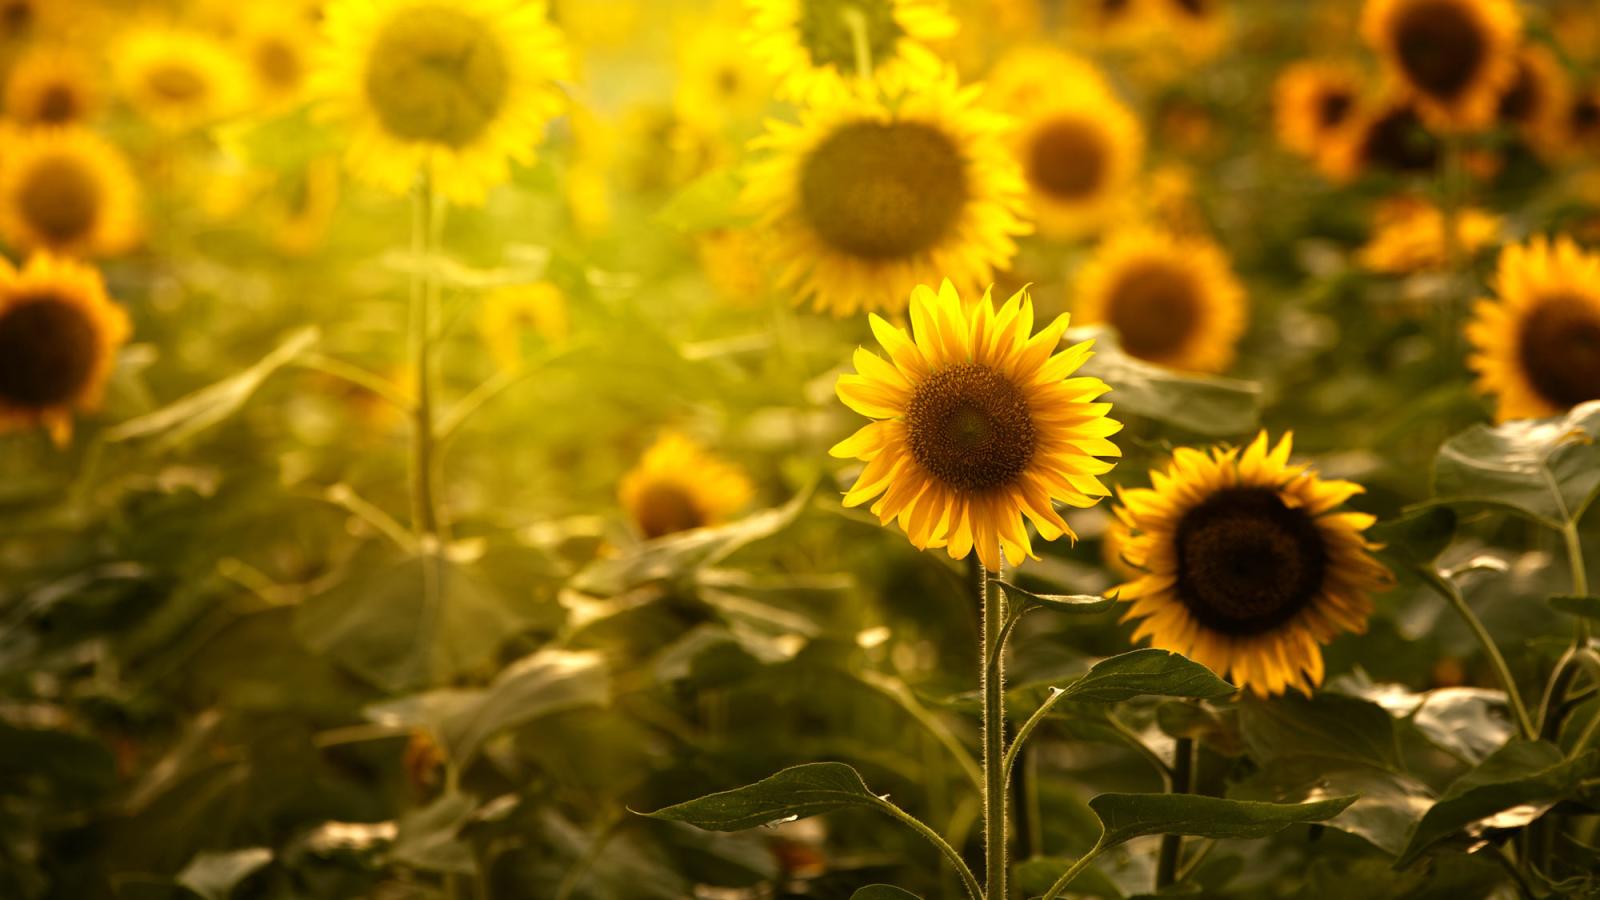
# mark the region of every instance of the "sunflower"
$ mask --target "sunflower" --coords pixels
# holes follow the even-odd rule
[[[277,178],[277,190],[272,193],[264,215],[266,228],[274,246],[282,253],[297,256],[309,253],[323,242],[337,210],[341,184],[341,173],[337,160],[329,157],[310,159],[303,165],[282,173]]]
[[[1566,114],[1566,131],[1573,143],[1592,152],[1600,152],[1600,86],[1590,86],[1574,93]]]
[[[240,32],[235,40],[249,73],[255,96],[260,104],[270,109],[292,104],[304,96],[310,71],[310,49],[314,43],[312,30],[301,16],[282,12],[267,13],[255,11],[242,22]]]
[[[1502,250],[1493,284],[1497,299],[1479,299],[1465,331],[1474,351],[1467,362],[1478,375],[1476,386],[1481,392],[1497,396],[1496,421],[1554,416],[1578,404],[1600,398],[1600,253],[1583,251],[1567,236],[1552,242],[1540,236]]]
[[[1436,169],[1441,153],[1440,138],[1426,127],[1414,104],[1392,97],[1359,112],[1347,128],[1340,129],[1321,149],[1316,158],[1317,166],[1328,176],[1340,181],[1348,181],[1374,170],[1405,175],[1431,173]]]
[[[1222,250],[1204,237],[1175,235],[1143,227],[1130,227],[1105,239],[1076,278],[1074,311],[1081,324],[1106,323],[1116,331],[1125,353],[1167,367],[1198,372],[1221,372],[1231,364],[1236,344],[1246,326],[1246,297]]]
[[[1513,0],[1367,0],[1360,25],[1366,41],[1377,51],[1386,70],[1415,97],[1421,113],[1440,127],[1455,130],[1479,128],[1492,122],[1500,96],[1515,78],[1515,55],[1521,36],[1521,19]]]
[[[480,203],[488,188],[509,178],[508,160],[529,163],[547,123],[564,109],[564,95],[554,81],[568,74],[568,57],[560,33],[547,21],[545,3],[514,0],[465,0],[447,5],[429,0],[334,0],[326,11],[324,44],[318,51],[310,84],[325,100],[325,114],[354,128],[346,160],[356,175],[395,192],[407,191],[420,171],[428,171],[443,194],[460,203]]]
[[[478,326],[480,335],[492,359],[501,370],[511,371],[520,367],[526,338],[531,334],[548,344],[556,344],[565,340],[570,329],[565,295],[554,283],[543,281],[531,284],[508,286],[491,291],[484,297],[479,309]]]
[[[1026,177],[1033,215],[1041,233],[1056,238],[1077,237],[1096,230],[1125,207],[1140,166],[1144,141],[1139,123],[1092,65],[1057,51],[1026,50],[1001,62],[991,79],[989,97],[1017,120],[1012,149]]]
[[[1450,242],[1446,234],[1446,218],[1437,206],[1408,197],[1389,201],[1379,209],[1372,237],[1358,252],[1357,261],[1363,268],[1380,273],[1399,274],[1438,270],[1449,264]],[[1457,251],[1468,258],[1499,239],[1503,222],[1500,217],[1477,208],[1465,208],[1458,211],[1455,220]]]
[[[1374,547],[1361,536],[1374,517],[1337,508],[1363,488],[1349,481],[1323,480],[1303,465],[1289,465],[1291,438],[1287,434],[1272,449],[1264,431],[1246,448],[1177,449],[1165,472],[1151,471],[1152,488],[1120,489],[1116,514],[1132,535],[1121,546],[1122,559],[1140,572],[1113,590],[1130,605],[1123,621],[1139,620],[1132,639],[1186,655],[1261,697],[1280,694],[1290,687],[1308,694],[1323,678],[1322,646],[1342,631],[1363,632],[1372,607],[1370,593],[1390,584],[1389,572],[1368,553]]]
[[[4,95],[5,115],[11,121],[26,127],[80,125],[95,116],[101,104],[95,73],[83,57],[63,50],[33,50],[19,58],[7,75]]]
[[[695,22],[680,39],[676,70],[675,105],[683,116],[719,123],[747,121],[756,118],[772,99],[772,80],[763,63],[740,45],[735,27],[719,23]]]
[[[761,264],[761,244],[756,233],[743,226],[704,230],[695,235],[695,250],[701,269],[719,297],[729,305],[748,308],[754,306],[767,297],[769,290],[768,274]]]
[[[867,464],[843,500],[851,508],[878,497],[870,509],[885,524],[894,519],[917,548],[942,547],[957,560],[975,550],[984,567],[998,572],[1003,557],[1015,563],[1034,556],[1024,516],[1045,540],[1076,536],[1052,504],[1089,508],[1109,493],[1097,476],[1110,471],[1121,450],[1107,438],[1122,427],[1107,417],[1111,404],[1095,401],[1110,388],[1096,377],[1068,377],[1090,356],[1091,341],[1054,353],[1070,320],[1064,315],[1033,335],[1033,305],[1024,288],[995,310],[988,291],[981,300],[964,302],[948,279],[937,293],[919,284],[910,297],[911,334],[873,314],[870,326],[889,357],[888,361],[859,347],[853,357],[857,373],[841,375],[835,390],[846,406],[874,420],[830,450],[835,457],[863,459]]]
[[[621,503],[630,520],[644,538],[649,539],[720,523],[749,502],[753,493],[751,483],[740,470],[710,453],[697,443],[682,435],[669,432],[661,436],[645,453],[637,465],[622,478],[619,491]]]
[[[939,72],[940,59],[926,44],[953,37],[958,26],[938,0],[747,0],[750,26],[745,38],[752,56],[766,61],[771,73],[779,79],[778,91],[781,98],[815,103],[832,101],[857,92],[861,62],[866,62],[875,81],[893,91],[908,83]],[[865,61],[857,58],[865,50]]]
[[[1229,35],[1230,18],[1227,0],[1149,0],[1154,7],[1172,45],[1192,61],[1208,59],[1222,49]]]
[[[861,92],[805,111],[798,126],[774,121],[754,146],[771,152],[749,169],[742,203],[760,220],[779,286],[822,309],[844,317],[864,308],[899,311],[915,285],[948,276],[960,290],[972,290],[989,281],[995,268],[1005,266],[1017,251],[1014,237],[1029,230],[1022,217],[1023,179],[1000,136],[1004,120],[976,106],[976,88],[958,89],[950,78],[940,78],[890,104],[875,94]]]
[[[91,411],[98,407],[118,347],[126,341],[130,327],[124,310],[108,298],[100,274],[91,267],[43,255],[34,255],[20,273],[0,261],[0,431],[43,424],[59,445],[70,436],[73,411]]]
[[[133,30],[115,47],[114,74],[123,96],[134,109],[158,128],[176,132],[209,126],[238,111],[246,95],[248,79],[244,68],[230,49],[206,33],[190,30],[149,27]]]
[[[1279,140],[1289,151],[1313,158],[1333,136],[1356,120],[1363,90],[1360,73],[1347,65],[1317,61],[1302,61],[1287,67],[1277,79],[1274,90],[1274,107],[1276,131]]]
[[[13,247],[77,256],[112,256],[129,248],[138,238],[138,193],[132,173],[118,149],[94,133],[80,128],[21,131],[10,141],[0,167],[0,235]]]
[[[1563,65],[1547,47],[1529,44],[1520,50],[1516,59],[1515,76],[1498,100],[1497,115],[1501,122],[1516,128],[1530,147],[1545,156],[1553,156],[1566,148],[1568,116],[1572,100],[1571,81]]]

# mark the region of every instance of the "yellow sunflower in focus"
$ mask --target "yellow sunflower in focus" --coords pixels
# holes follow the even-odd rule
[[[715,456],[695,442],[680,434],[668,433],[661,436],[645,453],[639,463],[622,478],[619,491],[621,503],[631,522],[645,539],[655,539],[667,535],[722,523],[750,501],[753,491],[750,481],[738,468]]]
[[[861,68],[864,64],[876,82],[892,92],[938,72],[942,63],[927,44],[953,37],[958,26],[939,0],[747,0],[749,23],[746,39],[751,56],[764,61],[777,79],[780,98],[814,103],[828,102],[859,91]]]
[[[1102,75],[1090,64],[1054,51],[1028,50],[1007,59],[997,67],[987,96],[1016,119],[1012,148],[1026,179],[1034,218],[1041,234],[1057,238],[1073,238],[1095,231],[1127,207],[1143,154],[1144,136],[1138,121],[1111,89]]]
[[[1476,386],[1481,392],[1496,396],[1496,421],[1555,416],[1578,404],[1600,398],[1600,253],[1584,251],[1565,235],[1552,242],[1542,237],[1506,247],[1501,253],[1493,284],[1497,298],[1479,300],[1465,332],[1474,350],[1467,362],[1478,375]]]
[[[1246,327],[1246,296],[1222,250],[1207,239],[1136,227],[1122,230],[1105,239],[1076,278],[1073,310],[1080,324],[1106,323],[1117,332],[1123,350],[1132,356],[1170,368],[1198,372],[1223,372],[1232,362],[1237,342]]]
[[[1323,480],[1305,466],[1288,464],[1292,440],[1287,434],[1273,448],[1264,431],[1246,448],[1177,449],[1165,472],[1151,471],[1152,488],[1120,490],[1116,513],[1131,534],[1121,545],[1122,559],[1140,572],[1113,591],[1130,606],[1123,621],[1139,621],[1132,639],[1188,656],[1260,697],[1280,694],[1291,688],[1309,695],[1324,677],[1321,647],[1342,632],[1363,632],[1372,609],[1371,593],[1389,586],[1390,573],[1369,554],[1373,546],[1361,535],[1375,517],[1338,508],[1363,488],[1349,481]]]
[[[1340,129],[1316,156],[1317,167],[1334,180],[1349,181],[1374,171],[1406,175],[1417,175],[1434,172],[1441,154],[1441,139],[1426,127],[1414,104],[1392,97],[1360,112],[1348,127]]]
[[[1274,108],[1276,131],[1279,140],[1288,150],[1306,157],[1313,157],[1322,150],[1331,137],[1356,119],[1363,91],[1360,73],[1351,66],[1319,61],[1304,61],[1289,66],[1278,77],[1274,90]]]
[[[88,130],[74,128],[21,131],[11,140],[0,163],[0,234],[11,246],[25,250],[43,250],[70,256],[112,256],[129,248],[139,237],[138,189],[126,162],[116,147]]]
[[[209,126],[239,111],[247,95],[248,75],[232,50],[207,34],[196,31],[153,27],[136,29],[124,37],[116,47],[113,61],[114,77],[123,96],[140,115],[159,128],[176,132]]]
[[[1515,76],[1498,100],[1497,115],[1500,121],[1517,129],[1529,146],[1544,156],[1554,156],[1567,149],[1567,118],[1572,102],[1572,84],[1565,67],[1547,47],[1529,44],[1517,54]]]
[[[1365,41],[1377,51],[1387,72],[1412,93],[1422,114],[1443,129],[1468,130],[1488,125],[1495,115],[1499,97],[1515,78],[1515,55],[1521,39],[1521,19],[1513,0],[1367,0],[1360,25]]]
[[[509,160],[530,163],[548,122],[562,111],[565,97],[555,81],[568,76],[569,58],[560,34],[547,20],[545,3],[514,0],[468,0],[447,4],[423,0],[332,0],[325,14],[325,42],[317,54],[310,84],[325,100],[325,113],[354,129],[346,159],[356,176],[398,193],[409,189],[420,172],[428,172],[437,188],[457,203],[481,203],[488,188],[509,178]]]
[[[742,202],[760,221],[778,284],[819,309],[844,317],[863,309],[901,310],[915,285],[947,277],[966,292],[990,281],[995,268],[1005,266],[1016,253],[1015,237],[1030,230],[1022,217],[1024,181],[1000,136],[1005,120],[976,106],[976,88],[960,89],[943,77],[891,103],[865,92],[804,111],[798,126],[774,121],[753,145],[769,153],[749,169]]]
[[[73,412],[97,409],[118,348],[125,342],[131,329],[125,311],[108,298],[100,274],[91,267],[38,254],[19,272],[0,262],[0,431],[43,425],[59,445],[70,437]]]
[[[1023,289],[996,310],[988,291],[978,300],[963,300],[948,280],[937,293],[919,284],[910,299],[911,334],[874,314],[869,323],[888,360],[858,347],[853,358],[857,373],[840,376],[835,390],[847,407],[874,420],[831,449],[832,456],[864,460],[867,465],[843,499],[850,508],[878,498],[870,509],[885,524],[895,519],[917,549],[944,548],[956,560],[974,551],[987,570],[998,571],[1003,557],[1015,564],[1034,555],[1024,517],[1045,540],[1076,536],[1054,507],[1056,502],[1087,509],[1109,493],[1097,477],[1111,470],[1120,448],[1107,439],[1122,427],[1106,416],[1112,404],[1095,401],[1110,388],[1096,377],[1070,377],[1090,355],[1091,341],[1055,353],[1069,320],[1064,314],[1034,335],[1032,302]]]
[[[1372,237],[1357,253],[1357,262],[1370,271],[1391,274],[1405,274],[1443,269],[1449,262],[1450,242],[1446,232],[1446,218],[1438,206],[1409,197],[1386,202],[1379,210]],[[1456,250],[1467,258],[1499,240],[1503,222],[1500,217],[1477,208],[1464,208],[1455,216]]]
[[[5,117],[11,121],[26,127],[64,126],[84,123],[98,113],[101,101],[96,74],[86,60],[77,54],[57,49],[42,49],[29,52],[18,59],[7,75],[4,95]]]
[[[508,286],[491,291],[482,299],[478,319],[478,330],[492,359],[501,370],[510,371],[519,368],[524,357],[524,347],[531,334],[547,344],[560,344],[570,332],[566,297],[556,285],[545,280],[532,284]]]

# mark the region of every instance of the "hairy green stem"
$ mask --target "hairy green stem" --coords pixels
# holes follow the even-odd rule
[[[851,35],[858,77],[864,82],[871,82],[873,75],[871,50],[866,17],[861,10],[852,5],[841,10],[841,15]]]
[[[1419,569],[1425,582],[1448,601],[1473,633],[1491,663],[1506,694],[1521,734],[1526,739],[1534,739],[1539,733],[1525,706],[1505,658],[1482,622],[1471,609],[1454,583],[1429,569]]]
[[[959,874],[970,897],[974,900],[981,900],[985,897],[975,875],[952,845],[926,824],[887,800],[876,798],[875,806],[910,827],[932,843]]]
[[[982,740],[983,744],[982,765],[985,781],[983,802],[986,872],[986,888],[984,896],[990,900],[1006,899],[1007,851],[1006,807],[1008,766],[1004,732],[1004,683],[1003,646],[998,644],[1005,619],[1003,592],[989,592],[987,568],[980,562],[976,562],[973,582],[982,610],[982,623],[980,657],[983,701]]]
[[[1189,793],[1192,789],[1196,744],[1193,738],[1184,737],[1176,739],[1170,786],[1170,792],[1176,794]],[[1155,882],[1157,893],[1175,882],[1182,846],[1182,836],[1177,834],[1164,834],[1161,840]]]
[[[1043,896],[1040,900],[1055,900],[1069,886],[1073,879],[1097,857],[1104,848],[1104,833],[1101,838],[1058,879]]]
[[[413,422],[411,472],[413,528],[426,545],[439,536],[439,518],[435,495],[434,474],[434,431],[432,385],[432,316],[437,297],[437,277],[434,269],[435,229],[435,194],[431,169],[425,166],[420,170],[413,193],[411,240],[413,261],[410,291],[410,345],[416,393],[412,407]]]

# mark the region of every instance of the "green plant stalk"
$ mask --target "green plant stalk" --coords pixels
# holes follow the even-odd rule
[[[870,82],[873,77],[871,50],[866,18],[862,11],[853,5],[843,7],[840,14],[851,33],[853,48],[858,76],[864,82]]]
[[[434,433],[432,383],[432,307],[436,304],[437,282],[433,268],[435,241],[435,194],[431,169],[425,166],[420,169],[414,189],[411,230],[412,265],[410,292],[410,346],[416,394],[412,409],[413,422],[411,472],[413,528],[425,546],[435,543],[439,533],[439,518],[435,495],[434,474]]]
[[[1194,739],[1185,737],[1176,740],[1170,785],[1170,793],[1189,793],[1193,786],[1194,763],[1197,749]],[[1182,835],[1166,834],[1161,839],[1154,889],[1158,892],[1175,882],[1182,848]]]
[[[926,824],[889,801],[875,797],[875,806],[908,826],[932,843],[959,874],[972,900],[984,900],[985,895],[982,891],[975,875],[952,845]]]
[[[1096,858],[1104,848],[1104,833],[1096,842],[1095,845],[1068,868],[1043,896],[1040,900],[1056,900],[1076,876]]]
[[[981,760],[985,781],[983,804],[986,871],[986,887],[984,895],[989,900],[1006,899],[1007,854],[1006,803],[1007,799],[1008,763],[1004,733],[1004,686],[1003,645],[998,644],[1006,617],[1002,592],[989,592],[987,568],[980,561],[975,564],[974,586],[982,609],[982,623],[980,656],[983,703],[982,735],[983,751]]]
[[[1507,696],[1522,737],[1530,740],[1535,739],[1539,733],[1525,706],[1503,655],[1482,622],[1472,610],[1454,584],[1429,569],[1420,568],[1416,570],[1433,589],[1447,599],[1475,636],[1490,661]]]

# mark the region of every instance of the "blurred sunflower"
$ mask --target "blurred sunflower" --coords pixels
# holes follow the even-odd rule
[[[1373,171],[1411,175],[1434,172],[1440,157],[1440,140],[1424,124],[1414,105],[1396,98],[1390,98],[1360,112],[1348,128],[1340,129],[1316,156],[1318,168],[1330,177],[1342,181],[1348,181]]]
[[[1088,63],[1051,51],[1026,51],[1004,60],[997,68],[988,95],[1017,121],[1012,146],[1028,185],[1031,210],[1040,233],[1055,238],[1072,238],[1093,232],[1129,205],[1130,188],[1140,169],[1144,138],[1138,121],[1112,91],[1102,75]]]
[[[508,286],[490,291],[481,301],[478,319],[478,330],[491,358],[501,370],[510,371],[520,367],[527,336],[534,335],[547,344],[557,344],[565,340],[570,329],[566,299],[559,287],[547,280],[531,284]]]
[[[59,445],[70,437],[73,412],[97,409],[117,351],[129,336],[129,322],[123,309],[108,298],[100,274],[89,266],[35,254],[20,273],[0,262],[0,431],[42,424]]]
[[[1490,124],[1501,94],[1515,78],[1515,54],[1521,38],[1521,18],[1512,0],[1366,0],[1360,25],[1366,42],[1378,52],[1385,69],[1415,97],[1420,112],[1439,127],[1469,130]]]
[[[843,500],[851,508],[878,497],[870,509],[885,524],[895,519],[917,549],[944,547],[955,560],[975,551],[986,569],[998,571],[1003,557],[1014,563],[1035,557],[1023,517],[1032,522],[1043,539],[1077,538],[1054,507],[1055,501],[1087,509],[1109,493],[1097,476],[1110,471],[1121,450],[1107,438],[1122,427],[1107,416],[1112,404],[1095,401],[1110,388],[1096,377],[1068,377],[1090,356],[1091,341],[1054,353],[1070,320],[1064,315],[1033,335],[1033,305],[1025,290],[1016,293],[996,312],[990,294],[964,301],[947,279],[937,293],[919,284],[910,299],[911,334],[874,314],[869,321],[889,360],[858,347],[854,357],[856,372],[838,378],[836,393],[849,408],[874,420],[829,450],[833,457],[863,459],[867,464]]]
[[[1246,296],[1222,250],[1204,237],[1174,235],[1145,227],[1130,227],[1107,237],[1076,277],[1074,309],[1080,324],[1105,323],[1115,330],[1126,353],[1163,366],[1195,372],[1221,372],[1232,363],[1236,343],[1246,327]]]
[[[814,103],[834,101],[843,95],[857,93],[860,64],[867,64],[874,80],[893,92],[912,80],[920,80],[940,71],[940,59],[926,44],[953,37],[958,25],[939,0],[747,0],[750,21],[746,39],[751,55],[766,62],[772,74],[779,79],[778,91],[781,98]],[[867,59],[857,59],[862,51]]]
[[[234,53],[218,40],[202,32],[168,28],[146,27],[132,30],[114,48],[113,70],[119,89],[129,104],[148,121],[166,131],[183,131],[211,125],[238,111],[247,96],[248,75]]]
[[[341,187],[341,173],[336,159],[324,157],[310,160],[304,164],[280,175],[264,215],[269,238],[280,252],[291,255],[308,254],[322,244],[337,210]]]
[[[1113,590],[1130,606],[1123,621],[1139,621],[1132,639],[1186,655],[1261,697],[1279,694],[1290,688],[1309,694],[1323,680],[1322,646],[1342,631],[1363,632],[1372,609],[1370,594],[1389,585],[1389,572],[1368,553],[1374,547],[1361,536],[1375,517],[1335,509],[1363,488],[1351,482],[1321,479],[1304,465],[1289,465],[1291,438],[1287,434],[1272,449],[1264,431],[1246,448],[1177,449],[1165,471],[1151,471],[1152,488],[1120,490],[1115,512],[1132,535],[1120,546],[1123,560],[1141,572]]]
[[[695,237],[695,251],[702,270],[720,298],[731,305],[749,307],[766,298],[769,292],[768,273],[761,264],[762,248],[757,234],[745,227],[727,227],[699,232]]]
[[[1279,140],[1289,151],[1313,158],[1333,136],[1356,120],[1363,90],[1360,72],[1347,65],[1320,61],[1303,61],[1288,66],[1278,77],[1274,90],[1274,108],[1276,131]]]
[[[26,127],[81,125],[97,115],[101,101],[96,75],[86,60],[78,54],[60,49],[37,49],[20,56],[7,75],[4,97],[6,119]]]
[[[136,183],[120,151],[95,133],[78,128],[22,131],[13,136],[0,163],[0,233],[11,246],[25,250],[44,250],[71,256],[108,256],[127,250],[137,239],[139,231],[139,204]]]
[[[1478,376],[1475,386],[1483,393],[1496,395],[1496,421],[1554,416],[1582,402],[1600,399],[1600,253],[1582,251],[1569,237],[1562,236],[1552,242],[1541,236],[1503,249],[1493,282],[1496,299],[1479,299],[1465,332],[1474,350],[1467,361]]]
[[[1577,146],[1586,149],[1590,152],[1600,152],[1600,86],[1590,86],[1575,93],[1569,105],[1566,117],[1566,131],[1571,141]]]
[[[676,71],[675,105],[684,116],[719,123],[744,121],[756,118],[772,99],[772,80],[763,63],[739,43],[737,27],[720,23],[694,22],[676,44],[679,49]]]
[[[1192,61],[1208,60],[1224,47],[1230,32],[1230,13],[1226,0],[1147,0],[1154,8],[1173,46]]]
[[[398,193],[409,189],[420,171],[428,171],[444,195],[460,203],[481,203],[488,188],[509,178],[509,160],[530,163],[548,122],[562,111],[565,97],[555,81],[568,75],[568,56],[560,33],[547,21],[545,3],[510,0],[466,0],[448,5],[424,0],[334,0],[325,13],[325,40],[316,57],[310,84],[325,100],[325,113],[354,129],[346,159],[355,175]]]
[[[235,40],[248,70],[258,104],[270,110],[294,103],[304,97],[311,66],[310,56],[315,33],[302,16],[281,11],[267,12],[257,9],[245,18]]]
[[[1446,218],[1438,206],[1409,197],[1389,201],[1379,208],[1371,238],[1357,253],[1357,261],[1363,268],[1380,273],[1403,274],[1441,269],[1449,263],[1450,243],[1446,231]],[[1466,208],[1458,211],[1455,221],[1457,251],[1466,259],[1499,240],[1502,224],[1500,217],[1477,208]]]
[[[1017,250],[1014,237],[1029,231],[1022,217],[1023,179],[1000,136],[1005,119],[976,106],[977,88],[958,89],[951,79],[939,78],[889,104],[874,93],[854,93],[803,111],[798,126],[774,121],[754,146],[771,152],[749,169],[742,203],[760,219],[778,284],[820,309],[844,317],[862,309],[900,310],[915,285],[946,276],[964,291],[989,281],[995,268],[1007,264]]]
[[[1499,121],[1516,128],[1531,148],[1545,156],[1553,156],[1567,149],[1567,118],[1572,102],[1572,85],[1566,69],[1547,47],[1530,44],[1523,47],[1517,55],[1515,74],[1509,86],[1499,97],[1497,111]]]
[[[679,532],[719,524],[750,501],[753,491],[750,482],[738,468],[718,458],[687,437],[674,433],[665,433],[647,450],[637,465],[621,479],[620,500],[629,519],[645,539],[652,539]]]

